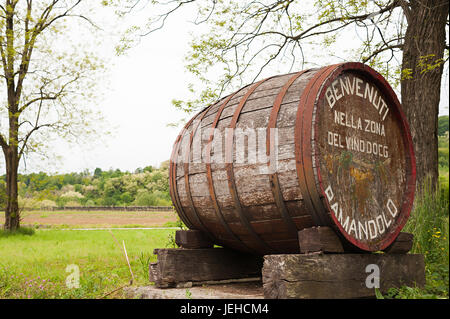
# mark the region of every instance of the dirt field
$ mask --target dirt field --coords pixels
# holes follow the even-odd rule
[[[139,212],[101,211],[89,212],[63,211],[59,212],[39,211],[28,211],[22,213],[22,225],[35,225],[57,227],[120,227],[118,226],[150,227],[167,226],[177,221],[177,216],[175,212]],[[4,224],[4,214],[0,218],[0,225]]]

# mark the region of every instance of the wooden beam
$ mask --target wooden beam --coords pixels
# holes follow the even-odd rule
[[[379,288],[382,293],[386,293],[389,288],[404,285],[412,287],[425,285],[425,271],[424,256],[417,254],[312,254],[308,255],[302,254],[286,254],[282,255],[265,255],[264,260],[264,265],[262,269],[264,297],[271,299],[330,299],[339,298],[343,299],[354,298],[370,298],[375,296],[374,281],[378,278]],[[373,267],[380,269],[378,275]]]
[[[243,253],[223,248],[195,249],[189,249],[175,248],[173,249],[155,249],[154,254],[158,255],[158,262],[150,265],[149,273],[150,281],[155,283],[156,287],[163,288],[174,287],[181,283],[186,283],[190,282],[194,285],[199,282],[261,277],[261,272],[263,261],[262,257]]]
[[[414,236],[413,234],[404,232],[401,232],[398,236],[390,246],[383,251],[390,254],[405,254],[409,252],[412,249]]]
[[[175,236],[175,243],[181,248],[195,249],[202,248],[213,248],[213,244],[204,232],[197,230],[177,230]]]
[[[299,245],[300,249],[300,253],[322,252],[333,253],[343,253],[344,251],[341,241],[333,230],[329,227],[310,227],[302,230],[298,232]]]

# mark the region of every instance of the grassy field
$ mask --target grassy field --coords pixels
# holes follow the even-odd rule
[[[150,262],[156,261],[156,257],[152,253],[154,248],[162,248],[173,244],[174,229],[113,229],[119,227],[123,228],[138,227],[176,227],[177,218],[175,212],[129,212],[107,211],[84,212],[80,211],[28,211],[22,213],[22,225],[30,225],[34,228],[24,228],[24,233],[11,235],[0,231],[0,298],[99,298],[130,282],[131,276],[122,247],[124,241],[134,278],[134,285],[148,285],[148,267]],[[66,280],[73,272],[70,265],[76,265],[79,272],[79,288],[69,288],[66,284]],[[120,289],[106,298],[119,298],[123,296],[123,291]],[[95,228],[98,230],[73,230],[77,228]],[[0,224],[4,221],[3,215]]]
[[[153,248],[165,248],[170,242],[175,230],[110,230],[95,230],[91,231],[73,230],[42,229],[37,231],[32,235],[20,234],[10,235],[0,234],[0,298],[100,298],[115,289],[129,283],[131,276],[122,248],[122,242],[125,243],[128,256],[135,279],[134,284],[139,285],[148,284],[148,263],[156,261],[156,256],[152,255]],[[67,288],[66,283],[67,277],[73,273],[68,265],[76,265],[79,270],[79,288]],[[117,291],[107,298],[122,298],[122,289]]]

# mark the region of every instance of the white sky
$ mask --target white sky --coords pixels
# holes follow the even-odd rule
[[[184,70],[183,58],[188,46],[188,37],[183,28],[174,25],[167,28],[162,32],[156,33],[149,37],[143,38],[141,44],[129,51],[126,56],[116,57],[110,81],[110,91],[102,102],[105,118],[115,127],[113,137],[106,137],[104,142],[88,150],[81,147],[65,160],[62,169],[66,171],[80,171],[86,168],[92,170],[98,167],[103,169],[116,168],[133,171],[137,168],[150,165],[157,166],[163,161],[169,159],[172,147],[180,128],[168,127],[167,124],[181,119],[186,116],[171,105],[172,99],[182,97],[187,93],[186,86],[188,78]],[[174,41],[167,41],[167,39],[177,39]]]
[[[169,159],[174,141],[181,127],[168,127],[167,123],[176,122],[186,116],[172,106],[171,100],[187,97],[188,92],[186,87],[190,76],[185,69],[184,57],[189,50],[189,31],[194,29],[194,25],[187,22],[185,17],[179,15],[171,19],[164,29],[142,39],[140,44],[128,52],[126,56],[117,57],[111,52],[112,59],[111,74],[108,92],[100,103],[106,118],[116,130],[114,136],[93,138],[92,145],[68,146],[63,142],[55,144],[55,153],[62,156],[60,160],[49,165],[45,163],[34,165],[30,162],[25,172],[22,162],[20,171],[25,173],[42,170],[51,173],[80,172],[87,168],[92,172],[97,166],[105,170],[109,168],[132,171],[139,167],[144,167],[149,165],[158,166],[161,162]],[[440,114],[448,114],[448,65],[445,70],[447,75],[443,80],[443,85]],[[3,172],[3,159],[0,166]]]

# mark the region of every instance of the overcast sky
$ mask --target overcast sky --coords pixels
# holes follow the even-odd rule
[[[111,61],[109,83],[105,83],[106,93],[104,98],[100,101],[105,117],[113,128],[114,136],[95,136],[91,145],[67,146],[62,142],[55,144],[55,153],[61,155],[61,159],[50,164],[44,163],[38,164],[28,163],[26,173],[42,170],[50,173],[79,172],[88,169],[92,172],[97,166],[105,170],[110,168],[130,171],[150,165],[157,166],[162,162],[169,159],[173,143],[180,130],[180,127],[168,127],[167,124],[181,119],[186,116],[171,105],[172,98],[181,99],[187,96],[188,92],[186,87],[190,76],[185,70],[184,58],[189,49],[190,32],[195,27],[182,16],[170,20],[163,30],[142,39],[141,43],[132,49],[124,56],[116,57],[111,49]],[[448,63],[445,70],[447,75],[444,79],[440,114],[448,114]],[[25,173],[22,162],[20,171]],[[4,167],[2,159],[0,166]],[[105,49],[110,50],[108,45]]]

